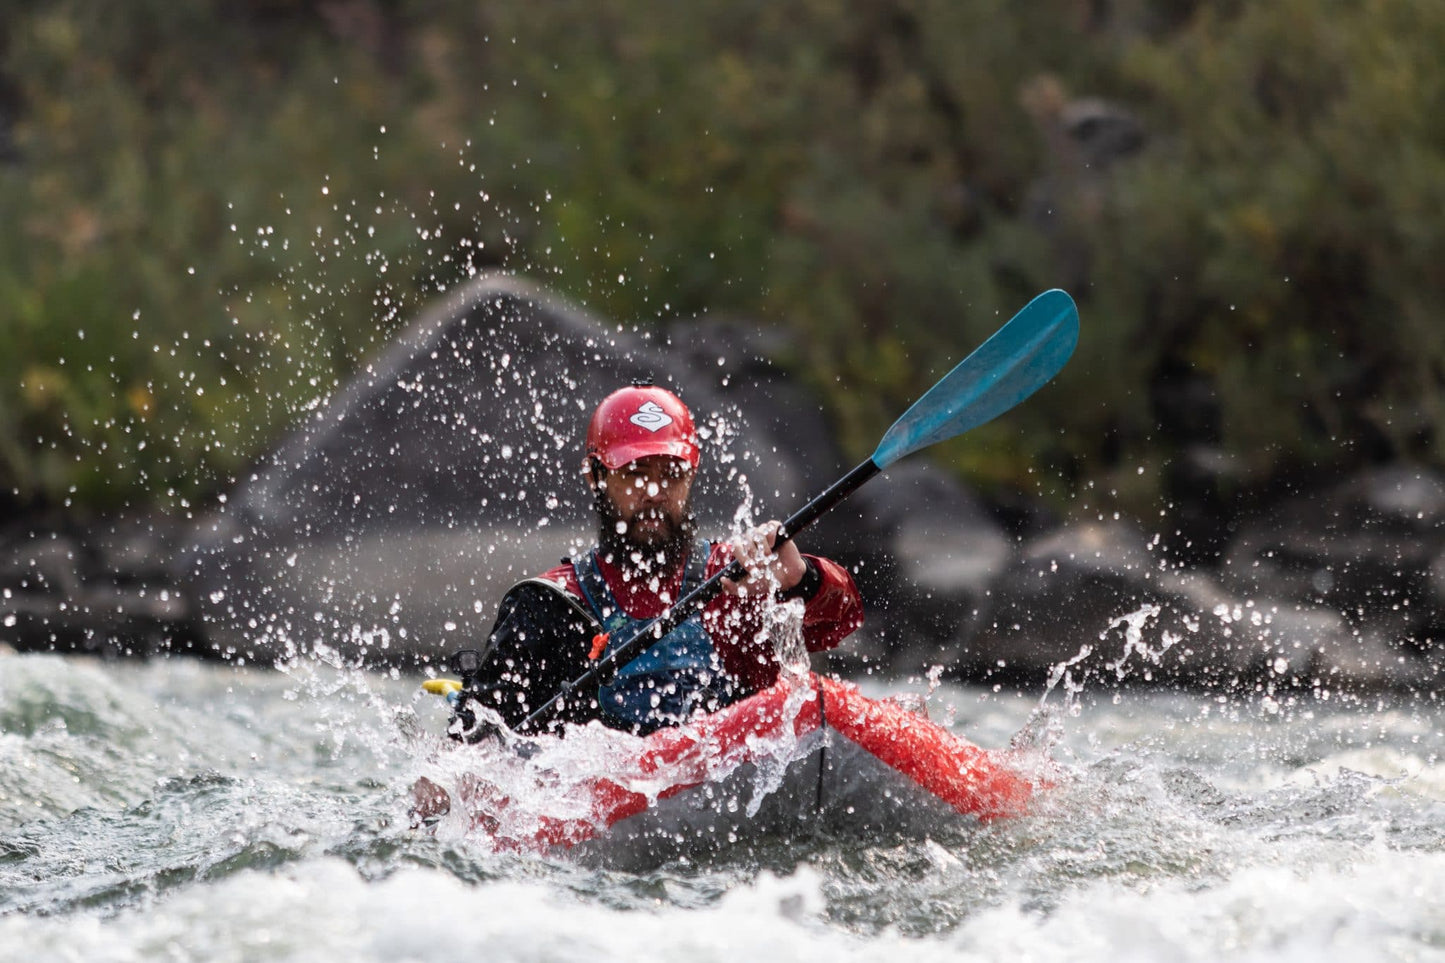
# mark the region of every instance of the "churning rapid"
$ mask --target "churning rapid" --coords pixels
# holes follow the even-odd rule
[[[1028,815],[985,823],[963,818],[926,838],[783,838],[707,861],[677,860],[640,874],[595,868],[561,857],[499,851],[469,833],[426,834],[408,828],[408,786],[437,763],[446,709],[409,677],[341,666],[321,653],[269,670],[167,658],[131,663],[31,654],[0,656],[0,955],[7,959],[391,960],[476,957],[492,960],[635,959],[663,947],[690,960],[781,959],[1445,959],[1445,714],[1433,698],[1410,701],[1329,693],[1140,692],[1087,683],[1051,690],[1039,715],[1039,695],[895,681],[864,684],[865,692],[924,703],[931,717],[982,746],[1004,746],[1021,733],[1049,743],[1061,777]]]

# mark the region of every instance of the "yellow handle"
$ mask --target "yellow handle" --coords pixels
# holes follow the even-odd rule
[[[425,691],[431,694],[445,696],[462,690],[462,683],[457,680],[445,678],[425,679],[421,685]]]

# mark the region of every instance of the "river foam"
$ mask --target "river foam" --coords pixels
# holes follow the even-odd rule
[[[498,852],[463,832],[437,839],[407,829],[406,788],[440,748],[444,706],[417,691],[417,680],[316,662],[276,672],[178,660],[120,663],[27,654],[0,660],[0,958],[79,960],[431,960],[438,956],[500,960],[632,960],[666,948],[691,960],[786,959],[813,960],[1445,959],[1444,714],[1432,702],[1308,701],[1274,705],[1204,693],[1084,692],[1052,732],[1063,779],[1029,817],[981,824],[967,820],[932,838],[780,839],[766,851],[708,864],[670,864],[640,875],[585,867],[558,856]],[[870,694],[903,693],[982,745],[1003,745],[1029,722],[1039,698],[975,688],[874,681]]]

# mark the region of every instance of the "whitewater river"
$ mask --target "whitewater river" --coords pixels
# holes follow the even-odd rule
[[[498,853],[467,837],[436,839],[407,829],[405,790],[437,745],[445,712],[411,677],[343,669],[304,659],[284,670],[244,669],[186,659],[120,662],[38,655],[0,655],[0,958],[7,960],[423,960],[548,961],[973,960],[1445,960],[1445,714],[1435,702],[1351,699],[1307,693],[1262,700],[1209,692],[1173,694],[1086,688],[1072,706],[1050,694],[1064,779],[1031,816],[984,825],[966,822],[930,840],[805,838],[777,841],[764,857],[668,866],[640,875],[581,867],[560,859]],[[928,698],[931,713],[983,746],[1002,746],[1025,725],[1045,688],[1031,693],[943,685]],[[865,691],[923,693],[923,684],[873,680]]]

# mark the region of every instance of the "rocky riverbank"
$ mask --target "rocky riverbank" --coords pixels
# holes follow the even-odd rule
[[[1445,628],[1445,480],[1409,465],[1385,466],[1293,499],[1238,523],[1217,565],[1181,566],[1169,558],[1162,539],[1128,519],[1058,521],[1030,535],[1010,532],[995,509],[933,466],[921,462],[893,469],[861,503],[857,523],[871,529],[867,551],[829,550],[853,566],[871,607],[868,629],[829,658],[839,671],[920,674],[941,665],[949,676],[1014,685],[1039,684],[1058,665],[1131,684],[1236,685],[1359,691],[1435,689],[1441,666],[1436,641]],[[0,641],[18,649],[137,656],[179,652],[209,656],[235,655],[206,618],[201,586],[187,582],[174,563],[195,545],[195,522],[166,517],[82,522],[45,517],[0,532]],[[380,657],[402,662],[450,651],[419,638],[416,646]],[[332,647],[345,653],[347,632]],[[402,640],[399,619],[386,622]]]

